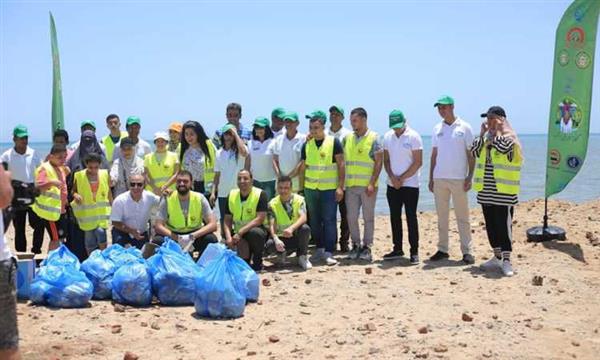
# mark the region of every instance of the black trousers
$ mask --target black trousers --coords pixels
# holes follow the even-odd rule
[[[307,255],[309,239],[310,239],[311,233],[310,227],[306,224],[303,224],[301,227],[295,230],[292,237],[288,238],[280,237],[280,240],[284,243],[287,255],[288,254],[295,252],[297,256]],[[268,253],[275,253],[276,251],[275,243],[273,239],[269,239],[266,244],[265,247]]]
[[[388,186],[386,194],[388,203],[390,210],[390,220],[392,231],[392,235],[394,251],[403,252],[403,244],[402,208],[405,207],[406,220],[408,228],[408,233],[411,255],[418,255],[419,233],[417,213],[417,208],[419,196],[419,189],[411,187],[402,187],[398,189]]]
[[[344,197],[338,205],[340,217],[340,234],[339,241],[340,247],[344,246],[346,247],[348,246],[350,234],[348,225],[347,216],[347,210],[345,202],[345,191],[344,193]]]
[[[214,233],[209,233],[199,238],[195,239],[193,244],[194,250],[199,253],[198,258],[200,257],[206,248],[210,243],[217,243],[218,239]],[[160,237],[161,236],[157,236],[151,240],[152,242],[160,246],[164,243],[164,238]],[[186,235],[191,233],[177,233],[175,234],[182,235]],[[172,239],[175,240],[177,239]]]
[[[514,211],[514,207],[512,206],[481,204],[486,225],[486,230],[489,242],[492,248],[500,248],[503,252],[508,251],[512,251],[512,222]]]
[[[31,251],[36,254],[40,254],[44,238],[44,223],[31,208],[14,211],[12,219],[15,233],[15,249],[19,252],[26,252],[27,245],[26,232],[26,222],[28,216],[29,218],[29,224],[33,230],[33,241]],[[8,227],[7,223],[4,227]]]
[[[247,233],[243,235],[237,246],[238,255],[249,264],[252,259],[252,268],[257,271],[262,269],[262,262],[263,254],[268,235],[267,231],[262,225],[251,229]]]

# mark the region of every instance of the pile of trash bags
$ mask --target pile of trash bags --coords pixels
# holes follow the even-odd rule
[[[247,302],[259,300],[259,276],[235,253],[221,244],[210,244],[197,262],[174,241],[167,238],[152,257],[144,259],[140,250],[132,247],[127,249],[117,244],[111,246],[103,250],[95,250],[86,261],[80,264],[76,256],[63,245],[58,249],[49,253],[48,257],[42,264],[31,286],[31,299],[33,303],[67,308],[87,306],[90,299],[111,299],[116,302],[133,306],[149,306],[155,298],[163,305],[168,306],[194,305],[199,316],[215,318],[234,318],[242,316]]]
[[[80,269],[80,263],[78,259],[65,245],[61,245],[58,249],[51,251],[46,259],[42,262],[41,266],[32,282],[30,290],[30,299],[34,304],[65,308],[78,308],[87,306],[93,294],[94,288],[92,283]]]

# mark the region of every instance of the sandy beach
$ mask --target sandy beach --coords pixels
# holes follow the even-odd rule
[[[482,273],[477,266],[490,255],[481,211],[473,209],[471,218],[476,266],[462,265],[457,231],[451,231],[450,260],[430,264],[426,259],[436,251],[437,234],[436,215],[427,211],[420,215],[421,265],[410,266],[407,259],[385,262],[379,259],[392,248],[388,217],[377,217],[373,264],[343,261],[336,267],[316,266],[309,272],[300,272],[294,267],[271,267],[261,276],[260,302],[247,305],[244,317],[233,320],[216,320],[196,318],[193,307],[163,307],[158,305],[141,309],[113,305],[110,301],[93,301],[88,309],[52,309],[20,303],[17,308],[23,359],[124,359],[232,359],[245,358],[268,359],[343,359],[362,358],[385,359],[570,359],[596,359],[600,348],[600,200],[579,204],[550,201],[551,223],[567,229],[567,242],[526,243],[525,229],[540,224],[543,212],[543,200],[522,203],[516,208],[513,230],[515,239],[513,261],[516,272],[513,278],[503,278],[500,273]],[[7,234],[11,245],[13,237],[11,228]],[[452,219],[450,228],[457,229]]]

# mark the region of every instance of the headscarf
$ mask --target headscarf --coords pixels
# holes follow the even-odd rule
[[[91,130],[85,130],[81,135],[79,147],[79,154],[80,160],[83,166],[85,160],[88,155],[94,153],[104,157],[104,154],[97,140],[95,133]]]

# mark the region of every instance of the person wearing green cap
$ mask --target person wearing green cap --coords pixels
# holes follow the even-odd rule
[[[423,144],[421,136],[408,125],[405,117],[401,110],[393,110],[389,116],[389,130],[384,137],[384,167],[387,174],[387,188],[386,195],[390,211],[390,221],[392,233],[393,250],[383,256],[383,260],[395,260],[404,256],[403,243],[402,208],[404,208],[408,230],[408,238],[410,246],[410,263],[414,265],[419,263],[418,249],[419,243],[419,234],[417,212],[417,208],[419,196],[419,180],[422,163]]]
[[[226,113],[227,123],[231,124],[235,126],[238,134],[242,140],[246,143],[252,139],[252,131],[246,127],[241,123],[242,111],[242,106],[237,103],[229,103],[226,108]],[[220,129],[217,129],[212,139],[213,143],[218,150],[222,145],[221,141],[221,137],[222,133]]]
[[[454,114],[454,99],[449,96],[442,96],[434,105],[437,109],[442,121],[434,127],[432,139],[432,150],[429,173],[429,190],[434,193],[435,202],[438,219],[438,250],[429,260],[437,261],[449,258],[449,220],[450,198],[452,200],[461,242],[462,259],[465,264],[473,264],[472,245],[469,213],[468,192],[471,188],[471,183],[474,169],[475,161],[470,151],[473,141],[472,128],[468,123]]]
[[[310,140],[304,143],[301,150],[301,163],[300,168],[304,175],[304,191],[312,236],[316,244],[316,251],[310,259],[311,263],[324,261],[328,265],[334,265],[338,262],[333,256],[337,237],[336,220],[337,204],[343,200],[343,193],[345,178],[345,166],[343,148],[339,140],[325,133],[326,113],[319,109],[306,116],[309,120]]]
[[[338,105],[332,105],[329,109],[331,125],[327,129],[327,135],[332,136],[342,143],[346,136],[353,133],[352,131],[344,127],[342,123],[344,118],[344,109]],[[339,203],[340,223],[340,234],[339,241],[340,251],[344,253],[348,252],[349,248],[348,244],[350,235],[347,218],[347,210],[345,200],[344,199]]]
[[[14,228],[15,240],[15,250],[19,252],[26,252],[27,243],[26,234],[26,221],[29,217],[29,224],[34,229],[31,253],[40,254],[43,241],[44,228],[40,221],[38,216],[34,213],[30,206],[33,199],[33,193],[36,169],[42,163],[42,159],[34,149],[28,146],[28,142],[29,136],[27,127],[23,125],[17,125],[13,130],[13,138],[14,146],[6,151],[0,156],[0,160],[6,169],[11,172],[15,196],[13,201],[11,214]],[[10,217],[5,220],[5,229],[10,225]],[[17,199],[26,199],[27,203],[21,202]]]
[[[269,120],[265,117],[257,117],[253,125],[252,138],[248,143],[249,153],[247,168],[249,168],[253,175],[253,185],[265,191],[267,195],[268,200],[272,199],[275,195],[276,174],[273,159],[273,149],[274,135],[269,125]]]
[[[80,124],[80,132],[82,136],[85,131],[90,131],[95,134],[96,132],[96,125],[94,121],[92,120],[83,120]],[[68,145],[68,151],[74,152],[78,151],[80,144],[80,140],[78,140],[78,141],[70,145]],[[105,154],[106,154],[106,149],[105,145],[101,142],[99,142],[100,147]],[[68,156],[67,159],[68,159],[72,156]]]
[[[301,149],[306,139],[306,135],[298,132],[299,121],[297,113],[293,112],[289,112],[281,116],[285,123],[285,133],[275,139],[273,150],[273,158],[277,177],[284,176],[289,176],[292,180],[292,190],[297,193],[301,190],[300,185],[300,175],[303,175],[300,171]]]
[[[275,138],[276,138],[284,132],[284,127],[285,123],[283,117],[286,113],[286,109],[279,107],[273,110],[271,114],[271,129],[273,133]]]
[[[139,117],[135,116],[129,116],[126,122],[127,137],[131,139],[134,145],[134,154],[142,159],[144,159],[146,155],[152,153],[152,149],[149,143],[139,137],[141,128],[141,121]]]

